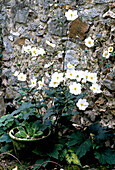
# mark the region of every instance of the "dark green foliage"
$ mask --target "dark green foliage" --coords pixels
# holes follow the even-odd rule
[[[90,152],[90,148],[91,148],[93,144],[91,140],[92,139],[89,139],[85,140],[76,150],[75,148],[76,153],[79,157],[79,159],[85,155],[89,150]]]
[[[95,153],[95,158],[97,158],[101,164],[104,164],[115,165],[115,151],[111,150],[113,149],[107,148],[103,151],[101,152],[95,152],[94,155]]]

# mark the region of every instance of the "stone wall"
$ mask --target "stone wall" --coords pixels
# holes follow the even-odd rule
[[[112,56],[106,60],[102,60],[102,55],[104,50],[111,46],[114,46],[115,20],[115,5],[114,0],[86,0],[88,1],[80,0],[23,0],[0,0],[0,26],[2,26],[2,32],[4,48],[3,52],[2,65],[2,73],[0,76],[2,78],[1,91],[2,91],[0,99],[1,101],[0,105],[3,115],[3,110],[5,110],[10,113],[10,109],[12,110],[13,105],[12,105],[14,97],[16,97],[19,89],[18,84],[17,78],[13,75],[17,70],[17,66],[20,62],[21,57],[20,53],[23,45],[31,45],[36,47],[40,47],[44,48],[47,53],[44,58],[42,57],[37,60],[36,70],[36,74],[39,76],[41,72],[37,72],[37,67],[41,68],[53,60],[53,64],[55,69],[61,68],[63,53],[61,50],[57,55],[56,49],[63,49],[61,48],[66,47],[65,51],[66,55],[65,57],[67,61],[71,61],[75,63],[78,69],[82,69],[84,70],[88,69],[93,72],[97,72],[99,77],[98,81],[101,85],[102,93],[91,97],[89,110],[85,111],[85,114],[82,121],[79,116],[78,118],[77,116],[76,121],[89,122],[100,121],[104,125],[114,126],[113,117],[115,115],[114,108],[114,94],[115,86],[114,79],[115,77],[114,56]],[[69,8],[73,9],[73,10],[77,9],[79,18],[81,26],[81,31],[77,30],[75,32],[77,25],[72,29],[71,22],[68,22],[64,14]],[[89,36],[94,39],[95,43],[94,47],[90,49],[87,48],[84,43],[84,39]],[[46,39],[56,46],[54,47],[50,46],[46,43]],[[72,37],[70,37],[70,27],[71,29]],[[29,59],[25,57],[25,62]],[[6,109],[3,109],[4,106],[4,101]],[[6,112],[4,111],[4,115]]]

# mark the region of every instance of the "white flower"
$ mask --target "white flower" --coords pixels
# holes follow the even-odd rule
[[[16,72],[12,75],[17,76],[19,75],[19,71],[14,71]]]
[[[72,21],[76,19],[77,18],[78,18],[77,10],[73,10],[73,12],[70,8],[66,13],[65,11],[65,15],[67,19],[67,20]]]
[[[108,51],[104,51],[103,54],[103,58],[104,56],[107,60],[109,58],[110,54]]]
[[[70,62],[67,64],[67,68],[70,69],[74,69],[74,67]]]
[[[86,83],[88,79],[89,74],[88,70],[86,70],[83,72],[83,76],[82,83]]]
[[[36,86],[37,80],[38,79],[33,78],[32,80],[31,78],[31,83],[30,87],[32,87],[32,88]]]
[[[94,41],[95,40],[91,39],[91,37],[89,37],[85,39],[85,45],[90,48],[91,47],[95,46],[94,45]]]
[[[82,71],[76,70],[75,73],[76,79],[78,82],[81,81],[82,78],[84,78],[84,72]]]
[[[31,46],[27,45],[29,46],[23,46],[22,48],[22,52],[25,51],[23,52],[30,53],[31,51]]]
[[[87,80],[90,82],[95,83],[97,82],[97,73],[90,73],[89,71],[88,78]]]
[[[60,73],[56,72],[52,74],[52,79],[55,79],[58,83],[59,81],[59,83],[63,81],[63,73]]]
[[[110,52],[108,53],[113,52],[113,47],[108,47],[108,52]]]
[[[43,81],[38,81],[38,88],[36,89],[42,89],[42,88],[44,84],[44,79],[41,80]]]
[[[88,107],[89,103],[85,100],[87,99],[79,99],[77,103],[76,104],[80,111],[81,110],[84,110]]]
[[[101,93],[103,91],[100,90],[101,86],[96,83],[92,84],[93,85],[89,88],[95,93]]]
[[[26,74],[21,73],[19,74],[18,75],[18,80],[22,81],[26,81]]]
[[[39,54],[39,50],[37,49],[35,48],[37,47],[33,47],[31,50],[32,56],[38,56]]]
[[[69,86],[70,92],[71,93],[75,95],[77,95],[81,93],[81,84],[79,83],[74,82],[74,83]]]
[[[46,44],[54,48],[55,48],[56,45],[47,40],[46,39]]]
[[[53,88],[58,87],[59,83],[56,79],[52,79],[50,82],[49,87],[55,87]]]
[[[66,78],[73,79],[77,78],[76,77],[75,74],[75,70],[67,70],[67,72],[65,74]]]
[[[39,54],[43,56],[45,54],[45,50],[43,48],[39,48],[38,53]]]
[[[49,62],[49,63],[44,65],[44,68],[48,68],[49,67],[53,64],[53,62]]]

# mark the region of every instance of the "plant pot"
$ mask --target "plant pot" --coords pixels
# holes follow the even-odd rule
[[[15,136],[13,135],[15,135],[14,130],[15,132],[16,128],[14,128],[10,130],[9,135],[10,136],[12,140],[15,153],[17,157],[21,160],[30,160],[36,156],[37,155],[33,153],[33,150],[37,149],[37,152],[41,151],[40,152],[46,151],[45,150],[46,146],[47,148],[48,139],[51,133],[51,132],[49,128],[46,129],[46,135],[45,135],[40,138],[27,139],[23,138],[19,138]]]

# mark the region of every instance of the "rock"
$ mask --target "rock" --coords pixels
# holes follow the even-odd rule
[[[74,64],[74,66],[78,65],[79,61],[77,59],[76,60],[74,56],[75,52],[74,50],[68,50],[67,52],[66,50],[65,59],[64,69],[67,69],[67,64],[69,63]]]
[[[29,12],[28,8],[23,8],[22,10],[18,9],[20,10],[17,10],[15,18],[15,22],[22,23],[22,24],[26,24],[27,22]]]
[[[100,11],[99,13],[95,7],[92,8],[83,10],[84,9],[81,9],[80,14],[80,16],[86,19],[87,20],[91,20],[89,21],[94,20],[94,18],[98,17],[100,15]]]
[[[115,91],[115,79],[114,81],[115,77],[115,73],[111,73],[107,74],[107,75],[103,83],[110,91]]]
[[[103,18],[109,17],[114,19],[115,17],[115,13],[110,10],[108,10],[104,15],[103,13]]]
[[[7,61],[10,60],[10,56],[8,52],[4,51],[2,53],[3,57],[2,58],[3,61]]]
[[[13,49],[10,42],[7,37],[3,37],[3,43],[6,51],[9,53],[13,52]]]
[[[93,0],[93,3],[98,4],[102,4],[107,3],[114,2],[114,0]]]
[[[3,99],[4,94],[1,90],[0,93],[0,117],[4,115],[5,113],[5,108],[4,97]]]
[[[53,35],[62,36],[60,37],[65,36],[66,36],[67,32],[67,25],[66,18],[62,12],[62,10],[58,8],[55,12],[55,17],[54,17],[51,19],[50,20],[48,23],[48,32]]]
[[[8,87],[7,86],[6,91],[5,99],[13,99],[19,94],[15,91],[14,90],[14,89],[10,87]]]

